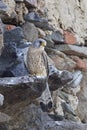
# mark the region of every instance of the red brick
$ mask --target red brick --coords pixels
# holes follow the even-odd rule
[[[73,59],[76,63],[76,67],[74,67],[80,70],[86,70],[87,68],[87,63],[80,58],[76,56],[71,57],[73,58]]]
[[[7,31],[14,29],[16,26],[12,25],[6,25],[5,28]]]
[[[64,34],[65,43],[70,44],[76,44],[77,42],[77,40],[75,36],[75,33],[71,32],[73,31],[66,30],[65,29]]]

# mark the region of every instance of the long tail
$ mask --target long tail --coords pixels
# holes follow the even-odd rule
[[[53,108],[53,101],[51,95],[51,93],[49,89],[48,83],[46,83],[46,88],[39,99],[39,102],[41,107],[44,112],[47,111],[48,112],[52,110]]]

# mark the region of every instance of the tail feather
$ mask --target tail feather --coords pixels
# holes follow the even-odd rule
[[[51,111],[53,107],[53,101],[51,95],[51,93],[49,89],[48,83],[46,83],[46,88],[39,99],[40,105],[43,111]]]

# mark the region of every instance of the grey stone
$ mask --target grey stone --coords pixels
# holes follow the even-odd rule
[[[4,46],[1,57],[0,58],[2,57],[5,58],[16,59],[17,58],[17,54],[16,43],[14,42],[10,42],[9,40],[9,42],[4,44]]]
[[[16,59],[16,60],[12,62],[11,60],[11,63],[9,63],[5,70],[4,69],[1,75],[1,77],[4,77],[2,78],[7,77],[14,77],[21,76],[28,75],[28,73],[27,69],[26,69],[23,61],[23,57],[20,57],[20,59]]]
[[[29,99],[29,101],[33,100],[41,96],[42,92],[45,90],[46,86],[46,79],[44,78],[40,79],[42,78],[38,78],[30,75],[26,75],[28,76],[14,77],[0,78],[0,91],[5,97],[4,104],[8,103],[10,104],[14,104],[18,102],[26,100],[28,97]]]
[[[22,43],[23,45],[24,39],[23,29],[21,27],[17,27],[9,31],[5,31],[4,34],[4,43],[8,43],[11,42],[9,43],[13,42],[16,43],[17,46],[20,46]]]
[[[55,121],[61,121],[65,118],[61,115],[53,114],[47,114]]]
[[[51,35],[48,34],[44,39],[47,41],[47,47],[52,47],[53,48],[54,47],[54,43],[51,38]]]
[[[35,27],[33,23],[25,22],[23,26],[22,26],[24,34],[26,40],[30,42],[33,42],[38,39],[38,31],[36,27]]]
[[[68,94],[61,90],[58,90],[58,96],[62,99],[67,102],[69,102]]]
[[[4,113],[0,112],[0,123],[4,122],[8,122],[10,119],[11,121],[11,117]]]
[[[8,130],[8,127],[6,123],[0,123],[0,130]]]
[[[56,32],[53,32],[51,36],[53,41],[56,43],[64,43],[64,39],[63,35],[58,31],[54,31]]]
[[[63,109],[65,115],[66,112],[73,115],[73,116],[77,116],[76,115],[74,111],[70,105],[70,104],[63,102],[62,101],[61,105]]]
[[[72,73],[73,79],[73,80],[67,83],[68,84],[63,86],[74,88],[78,87],[78,86],[80,83],[83,77],[83,75],[81,71],[78,70]]]
[[[16,16],[15,7],[15,1],[13,0],[9,1],[11,0],[5,0],[7,1],[3,0],[1,1],[0,2],[1,10],[0,17],[3,21],[5,23],[11,23],[9,24],[13,23],[11,24],[15,23]]]
[[[30,7],[35,8],[37,7],[37,0],[24,0],[24,2],[27,8],[29,9]]]
[[[4,47],[3,38],[3,24],[1,18],[0,20],[0,55],[1,55],[3,47]]]
[[[4,101],[4,97],[1,93],[0,95],[0,106],[2,106]]]
[[[49,83],[49,87],[51,91],[55,91],[56,89],[60,88],[64,85],[66,84],[66,87],[68,82],[73,80],[73,76],[72,73],[66,70],[62,71],[57,70],[54,66],[51,66],[50,69],[50,73],[48,83]],[[53,84],[52,85],[52,83],[53,83]]]
[[[87,6],[85,6],[86,0],[81,0],[83,1],[78,0],[77,2],[74,0],[71,2],[70,0],[68,4],[65,0],[63,1],[57,0],[59,1],[53,0],[55,1],[46,0],[47,10],[47,14],[48,18],[51,18],[52,20],[51,24],[55,26],[56,29],[61,30],[62,28],[62,32],[64,30],[71,29],[76,33],[78,38],[77,39],[79,40],[76,40],[80,43],[84,43],[84,38],[87,37],[87,32],[85,28],[87,25],[87,17],[86,19],[85,14],[87,14]],[[76,22],[75,20],[76,18]]]
[[[0,77],[3,77],[3,73],[5,72],[7,67],[9,66],[9,61],[10,63],[9,59],[6,59],[0,58]]]
[[[83,46],[78,47],[80,46],[70,45],[57,45],[54,47],[58,49],[58,50],[63,52],[69,55],[75,55],[81,57],[86,57],[87,59],[87,48]]]
[[[5,12],[6,14],[7,8],[7,7],[5,3],[1,1],[0,2],[0,16],[4,14]]]
[[[30,22],[43,22],[47,23],[49,21],[47,19],[40,17],[40,15],[34,12],[32,12],[28,13],[25,17],[25,20],[28,20]]]
[[[25,0],[15,0],[15,2],[23,2]]]
[[[71,72],[72,71],[73,71],[76,65],[76,63],[70,58],[62,52],[57,50],[58,49],[55,49],[51,47],[52,48],[48,47],[50,48],[46,47],[46,51],[49,56],[53,61],[55,65],[56,68],[60,70],[67,70]],[[54,46],[55,46],[55,45],[54,44]]]
[[[37,13],[33,12],[29,13],[24,16],[25,21],[31,22],[35,24],[35,26],[40,28],[44,30],[54,30],[53,26],[49,24],[47,19],[40,17]]]
[[[83,71],[83,76],[80,86],[81,84],[81,89],[78,94],[79,102],[78,106],[76,111],[79,117],[83,123],[87,123],[87,108],[86,110],[87,106],[87,79],[86,81],[87,77],[87,71],[85,71],[84,73]]]
[[[18,57],[17,54],[16,44],[13,42],[8,42],[10,43],[5,43],[4,46],[2,53],[0,57],[0,77],[4,77],[6,73],[6,76],[8,73],[8,76],[11,76],[11,73],[9,71],[9,67],[11,67],[14,63],[14,62],[17,58]],[[12,74],[12,76],[13,76],[13,75]]]
[[[45,80],[47,79],[42,78],[38,78],[30,75],[26,75],[24,76],[16,77],[0,78],[0,84],[1,88],[0,86],[1,92],[4,96],[5,94],[5,99],[6,97],[5,102],[7,99],[10,103],[12,100],[12,98],[17,101],[18,100],[23,100],[27,98],[27,96],[33,99],[34,98],[37,97],[39,97],[42,93],[46,87],[46,83]],[[68,82],[72,80],[73,76],[72,78],[72,73],[71,73],[67,71],[63,71],[65,72],[61,71],[60,72],[58,71],[54,72],[56,73],[51,73],[51,75],[49,77],[49,83],[48,81],[49,85],[51,91],[52,89],[52,91],[57,89],[63,85],[63,84],[67,84]],[[11,95],[10,93],[9,97],[7,96],[9,91],[9,94],[11,91]],[[63,73],[65,73],[65,77],[64,79]],[[13,95],[13,93],[17,93],[16,94],[16,95],[14,94],[14,96],[10,96]],[[22,94],[22,90],[23,88],[23,92]],[[34,93],[35,95],[34,97],[33,95]],[[67,81],[66,79],[67,76]],[[48,102],[47,99],[46,101]],[[7,90],[8,88],[8,92]],[[20,95],[19,93],[20,91]],[[33,98],[31,97],[33,96]],[[55,71],[55,68],[54,69]]]
[[[50,130],[48,129],[55,130],[86,130],[87,126],[87,124],[77,123],[70,121],[65,120],[63,121],[54,121],[54,119],[51,119],[47,114],[47,113],[42,112],[40,108],[34,104],[33,103],[28,105],[25,105],[25,107],[23,107],[23,103],[21,101],[21,106],[19,102],[18,106],[17,104],[13,105],[9,106],[13,108],[8,110],[8,114],[10,111],[11,110],[11,114],[13,115],[13,119],[10,121],[9,122],[7,125],[7,129],[6,128],[4,129],[0,129],[2,130],[9,130],[10,127],[10,130],[16,129],[19,130],[38,130],[36,129],[43,130]],[[2,128],[6,127],[3,125],[3,127],[0,127],[1,128]],[[15,107],[16,106],[18,107]]]
[[[6,42],[1,56],[0,57],[0,77],[15,77],[22,76],[30,74],[29,73],[26,67],[25,68],[24,59],[24,55],[27,50],[27,48],[29,45],[29,43],[25,42],[25,44],[21,44],[20,48],[19,45],[17,48],[16,43],[12,42],[8,42],[7,44]]]

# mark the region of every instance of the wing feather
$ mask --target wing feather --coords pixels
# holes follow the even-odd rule
[[[47,76],[49,76],[49,68],[47,55],[45,51],[42,52],[42,57],[45,68],[46,68]]]

